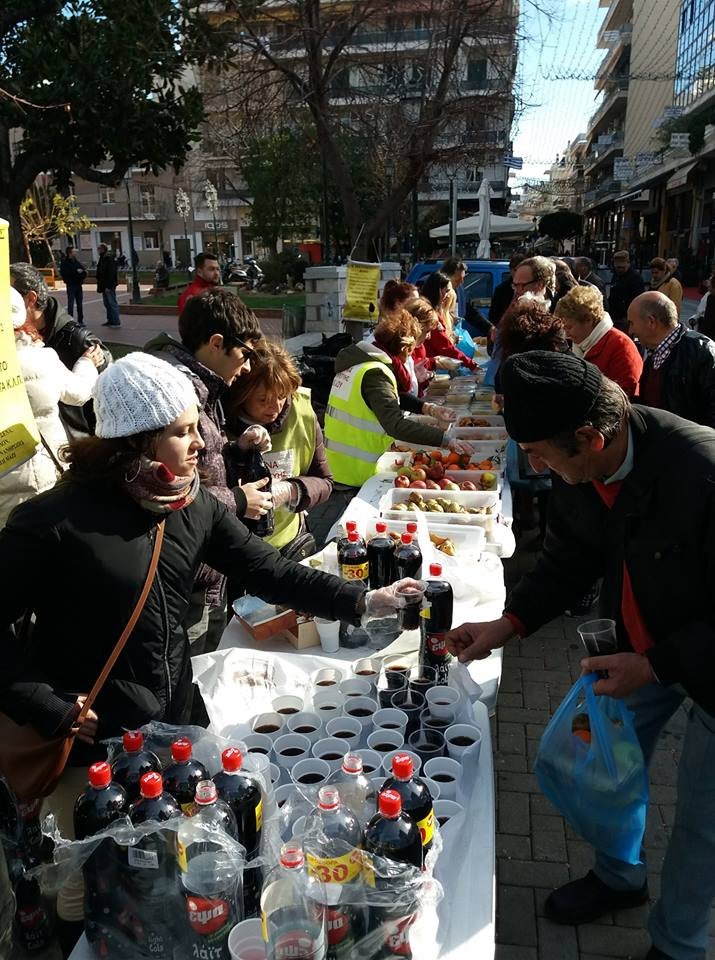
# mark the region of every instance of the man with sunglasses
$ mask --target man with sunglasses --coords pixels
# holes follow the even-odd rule
[[[255,345],[263,336],[255,315],[236,295],[221,287],[215,287],[187,300],[178,320],[180,342],[165,333],[146,344],[145,350],[158,356],[182,370],[193,382],[199,406],[199,432],[205,445],[200,454],[199,469],[202,484],[241,518],[257,519],[273,507],[271,494],[262,490],[268,480],[228,487],[223,451],[227,443],[222,402],[226,390],[239,375],[249,371]],[[201,568],[192,596],[186,624],[193,656],[216,649],[225,624],[225,594],[223,578],[213,570]],[[208,720],[197,696],[195,701],[194,722],[204,722]]]

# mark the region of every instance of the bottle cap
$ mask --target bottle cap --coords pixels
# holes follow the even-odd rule
[[[376,532],[383,534],[387,532],[387,524],[382,521],[378,521],[375,525]]]
[[[212,780],[202,780],[197,784],[195,794],[195,802],[199,805],[209,805],[213,803],[217,800],[217,791],[216,786]]]
[[[442,576],[442,564],[438,562],[434,562],[429,565],[429,571],[431,576],[438,577]]]
[[[412,543],[413,537],[411,533],[402,533],[401,538],[402,543],[408,545]]]
[[[412,759],[408,754],[402,753],[398,753],[393,756],[392,763],[392,770],[395,777],[400,780],[408,780],[413,774],[413,763]]]
[[[396,791],[392,790],[385,790],[379,793],[378,800],[378,807],[380,814],[384,817],[391,819],[395,819],[400,815],[402,808],[402,802],[400,794]]]
[[[417,522],[413,521],[408,521],[406,526],[407,532],[413,535],[417,533]]]
[[[285,844],[281,847],[280,858],[280,862],[283,867],[291,869],[299,869],[303,867],[304,863],[304,854],[302,850],[299,846],[292,844]]]
[[[123,735],[123,745],[125,752],[130,753],[138,752],[142,749],[144,742],[144,737],[141,731],[136,730],[134,731],[126,731]]]
[[[352,775],[361,774],[363,771],[363,761],[357,754],[351,753],[346,753],[343,759],[342,766],[342,770],[347,773]]]
[[[225,772],[236,772],[241,769],[243,762],[243,756],[240,749],[231,746],[222,752],[222,765]]]
[[[99,789],[107,787],[111,781],[111,770],[110,766],[107,762],[103,761],[92,764],[89,768],[88,773],[89,784],[94,788]]]
[[[151,799],[159,797],[163,791],[163,778],[161,774],[154,772],[150,772],[143,775],[140,780],[140,792],[142,797]]]
[[[185,762],[192,758],[192,746],[191,741],[187,738],[180,738],[173,742],[171,746],[171,755],[173,760],[177,762]]]
[[[338,790],[330,787],[321,787],[318,793],[318,805],[321,810],[335,810],[339,808],[340,804],[340,796]]]
[[[349,533],[357,531],[357,521],[351,520],[347,520],[345,526],[347,531],[349,535]]]
[[[355,530],[351,530],[348,535],[348,539],[350,543],[354,543],[358,542],[360,538],[358,532]]]

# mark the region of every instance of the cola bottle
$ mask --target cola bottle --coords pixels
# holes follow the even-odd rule
[[[106,829],[114,822],[128,813],[129,806],[127,796],[123,787],[112,781],[112,771],[108,762],[97,762],[88,768],[88,786],[75,802],[73,815],[75,836],[77,840],[82,840]]]
[[[319,882],[306,873],[304,853],[296,844],[285,844],[281,849],[279,864],[268,874],[261,898],[261,909],[263,937],[267,945],[267,960],[327,960],[327,937],[325,912],[322,904],[325,898],[325,893]]]
[[[259,855],[262,832],[263,814],[263,803],[260,785],[249,774],[241,772],[243,760],[241,751],[233,747],[222,751],[222,770],[213,777],[219,797],[228,804],[236,819],[239,842],[245,847],[247,863]],[[260,908],[260,897],[262,881],[262,871],[260,867],[250,867],[244,871],[243,882],[244,914],[248,918],[257,915]]]
[[[355,814],[341,803],[339,791],[333,787],[321,787],[318,793],[318,805],[306,820],[303,846],[309,875],[324,884],[338,885],[354,889],[342,891],[336,903],[334,897],[323,901],[327,920],[328,960],[341,960],[352,956],[355,946],[367,930],[366,912],[351,900],[356,900],[355,889],[362,886],[362,829]]]
[[[353,813],[362,827],[367,822],[369,797],[371,792],[370,784],[363,771],[363,763],[361,757],[353,753],[347,753],[344,757],[340,768],[331,775],[327,785],[338,790],[341,806],[347,809]]]
[[[178,883],[175,834],[167,830],[150,833],[127,847],[124,874],[124,888],[131,896],[134,907],[134,921],[127,924],[133,925],[140,955],[170,958],[177,924],[183,906]],[[140,798],[129,808],[129,816],[135,826],[150,822],[165,823],[182,815],[181,808],[173,796],[164,790],[163,776],[155,771],[143,775],[140,781]]]
[[[198,782],[195,793],[195,802],[188,811],[188,815],[179,826],[177,842],[177,861],[182,872],[187,872],[191,859],[203,854],[222,851],[224,847],[219,836],[214,841],[210,835],[223,832],[233,839],[237,839],[237,828],[236,819],[228,804],[219,799],[216,785],[211,779]]]
[[[9,865],[9,875],[14,892],[16,905],[14,921],[14,936],[17,943],[25,953],[36,954],[47,949],[51,944],[53,937],[53,918],[49,902],[43,895],[38,877],[28,876],[27,867],[18,856]]]
[[[349,541],[348,539],[350,532],[357,532],[357,522],[353,520],[348,520],[345,524],[345,528],[339,527],[339,535],[336,542],[337,558],[339,567],[342,565],[342,553]]]
[[[192,744],[188,738],[180,738],[172,743],[171,748],[172,763],[165,770],[163,776],[164,789],[174,797],[184,813],[189,813],[194,802],[196,786],[200,781],[210,779],[207,771],[203,764],[192,756]]]
[[[393,755],[392,764],[392,776],[386,780],[383,789],[397,792],[401,798],[401,807],[404,814],[412,819],[419,831],[425,858],[432,846],[434,834],[434,815],[432,798],[428,788],[424,781],[414,775],[412,758],[406,752]]]
[[[421,638],[419,658],[419,667],[427,666],[435,669],[436,684],[447,684],[449,677],[449,665],[452,659],[446,645],[445,634],[452,628],[453,606],[453,591],[450,583],[442,577],[442,564],[433,562],[429,567],[430,573],[423,599],[421,615]]]
[[[145,773],[152,772],[161,773],[161,764],[158,757],[151,751],[144,749],[144,736],[141,731],[126,731],[123,736],[123,750],[112,763],[112,780],[123,787],[131,804],[138,799],[140,779]]]
[[[394,554],[395,572],[395,580],[406,578],[419,579],[422,565],[422,553],[411,532],[402,533],[400,543],[396,546]]]
[[[367,553],[369,568],[369,585],[371,589],[376,589],[390,585],[395,579],[394,553],[395,553],[393,541],[387,534],[387,524],[383,521],[378,521],[375,526],[376,534],[367,544]]]
[[[348,534],[347,542],[342,549],[339,558],[340,574],[343,579],[352,582],[363,582],[367,585],[369,574],[367,546],[356,530]]]
[[[387,860],[421,869],[423,861],[422,844],[419,830],[411,818],[403,814],[401,795],[394,790],[385,789],[378,795],[378,811],[365,829],[364,846],[372,864],[375,906],[372,911],[372,924],[380,930],[381,948],[377,954],[380,960],[396,957],[411,960],[412,956],[409,941],[409,930],[416,917],[418,907],[409,879],[391,875],[391,870],[379,861]]]
[[[255,446],[248,455],[244,471],[244,483],[255,482],[265,479],[269,481],[261,490],[265,493],[270,493],[272,488],[272,475],[260,451]],[[272,507],[265,515],[256,519],[243,518],[244,524],[256,535],[262,538],[268,537],[274,533],[274,511]]]
[[[43,835],[40,820],[42,802],[41,798],[24,801],[20,800],[16,801],[19,835],[19,843],[23,858],[34,864],[46,859],[43,855]]]
[[[228,938],[231,930],[241,918],[240,904],[240,873],[243,862],[235,860],[229,849],[216,843],[211,850],[195,851],[188,860],[186,870],[182,872],[181,877],[188,934],[191,944],[189,956],[214,960],[229,960]]]

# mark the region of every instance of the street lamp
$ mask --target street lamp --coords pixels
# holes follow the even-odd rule
[[[178,216],[183,219],[184,235],[188,259],[191,260],[191,253],[187,230],[187,219],[191,210],[191,202],[187,193],[181,187],[176,191],[175,202],[175,206]],[[189,262],[187,269],[191,266]]]
[[[214,184],[207,178],[204,187],[204,194],[207,206],[211,212],[213,217],[213,223],[215,243],[215,254],[218,259],[219,254],[217,224],[216,219],[218,208],[218,193]]]
[[[131,302],[136,303],[141,303],[141,295],[137,267],[137,255],[135,251],[131,201],[129,181],[128,175],[124,180],[127,196],[128,227],[132,275],[132,289]]]

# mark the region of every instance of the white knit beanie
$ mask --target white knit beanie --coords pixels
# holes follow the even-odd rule
[[[197,405],[197,398],[192,384],[188,377],[169,363],[153,355],[135,351],[116,361],[100,374],[93,389],[96,435],[101,438],[126,437],[166,427],[188,408]]]
[[[15,329],[22,327],[26,321],[26,309],[23,297],[18,290],[11,286],[10,289],[10,308],[13,327]]]

